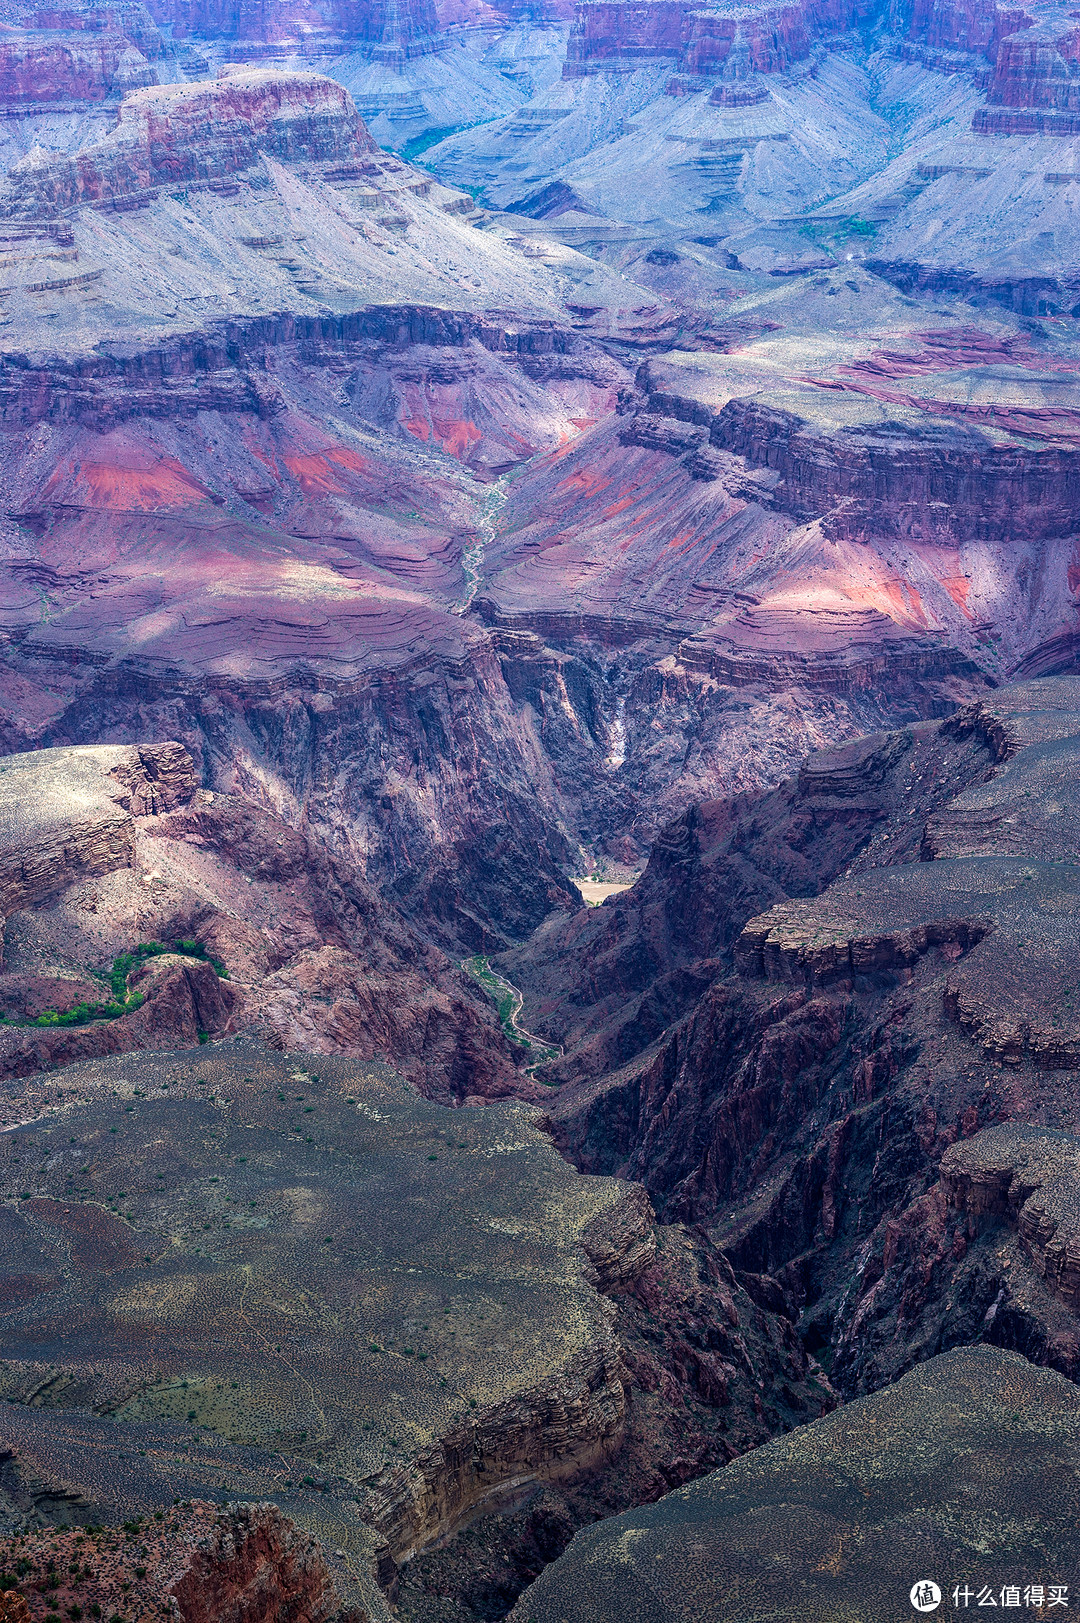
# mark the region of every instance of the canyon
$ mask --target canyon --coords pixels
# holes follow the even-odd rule
[[[0,7],[0,880],[0,1616],[362,1623],[890,1616],[924,1568],[941,1585],[1067,1584],[1077,1516],[1056,1449],[1075,1432],[1080,1348],[1076,1175],[1079,680],[1080,32],[1060,3],[519,1],[102,0],[29,7]],[[1001,1505],[1017,1514],[990,1556],[979,1529]]]

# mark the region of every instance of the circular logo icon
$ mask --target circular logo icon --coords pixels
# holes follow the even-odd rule
[[[920,1613],[927,1613],[935,1611],[940,1605],[942,1597],[940,1588],[936,1583],[930,1580],[925,1579],[915,1582],[910,1591],[910,1601],[913,1608]]]

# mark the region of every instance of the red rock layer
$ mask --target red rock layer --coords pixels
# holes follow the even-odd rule
[[[83,5],[46,5],[33,12],[32,25],[38,29],[93,33],[112,32],[122,34],[148,58],[157,58],[164,54],[164,45],[160,31],[141,0],[108,0],[105,4]]]
[[[909,38],[936,50],[977,52],[993,60],[1002,36],[1031,24],[1032,19],[1020,6],[982,6],[973,0],[914,0],[908,32]]]
[[[354,160],[376,150],[347,92],[333,81],[318,76],[257,70],[209,83],[164,86],[137,92],[122,102],[119,123],[106,140],[75,155],[43,158],[35,153],[13,170],[0,211],[22,217],[47,214],[82,203],[108,201],[145,192],[152,187],[223,177],[248,167],[264,152],[282,161]]]
[[[573,77],[617,65],[629,66],[640,59],[671,59],[680,68],[692,74],[715,74],[729,68],[734,46],[738,48],[740,72],[782,72],[808,57],[817,39],[851,29],[870,11],[863,0],[798,0],[792,4],[767,6],[738,17],[710,12],[682,0],[660,0],[656,3],[624,3],[620,0],[579,3],[568,46],[564,76]]]
[[[649,394],[650,410],[708,425],[711,445],[745,458],[751,466],[779,471],[780,479],[771,496],[776,505],[798,516],[820,515],[830,509],[829,534],[859,540],[869,533],[950,537],[969,539],[997,535],[1036,539],[1069,533],[1080,488],[1080,459],[1072,446],[999,446],[973,436],[958,424],[955,438],[935,434],[917,442],[886,429],[872,435],[821,435],[795,416],[751,400],[733,399],[719,411],[655,388]],[[660,368],[643,370],[644,383],[663,380]]]
[[[302,1532],[273,1504],[237,1506],[227,1510],[199,1502],[114,1529],[50,1528],[0,1542],[0,1565],[20,1578],[18,1593],[26,1617],[36,1623],[62,1608],[65,1616],[120,1617],[138,1623],[165,1616],[184,1623],[267,1623],[285,1617],[304,1623],[360,1623],[360,1613],[343,1609],[316,1539]]]
[[[111,29],[97,33],[75,32],[63,35],[21,33],[0,39],[0,103],[100,101],[128,89],[154,84],[156,76],[152,67],[122,32]]]
[[[916,0],[908,32],[909,40],[928,51],[963,52],[976,54],[994,64],[987,83],[990,108],[980,110],[972,121],[975,132],[985,134],[1075,134],[1080,125],[1064,120],[1010,116],[996,108],[1074,112],[1080,110],[1080,33],[1075,12],[1058,6],[1024,8],[1016,5],[977,6],[970,0]]]

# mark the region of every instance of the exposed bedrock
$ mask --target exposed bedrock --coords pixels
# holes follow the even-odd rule
[[[0,1540],[0,1556],[6,1568],[35,1573],[23,1592],[8,1590],[7,1603],[37,1599],[34,1585],[50,1560],[63,1565],[49,1601],[51,1609],[88,1610],[91,1616],[119,1614],[119,1609],[150,1607],[175,1623],[274,1623],[285,1616],[307,1623],[371,1623],[367,1608],[340,1594],[324,1550],[312,1533],[303,1531],[273,1502],[220,1506],[199,1498],[150,1513],[147,1505],[122,1528],[111,1524],[120,1505],[98,1505],[104,1520],[85,1531],[93,1510],[91,1502],[73,1495],[63,1502],[63,1489],[53,1507],[62,1529],[42,1528],[31,1510],[29,1535]],[[59,1483],[38,1477],[30,1489],[27,1468],[31,1461],[19,1452],[5,1458],[6,1510],[17,1514],[35,1494],[44,1505]]]
[[[847,32],[872,17],[874,7],[859,0],[843,0],[838,4],[801,3],[759,6],[736,19],[686,4],[681,0],[664,0],[660,3],[633,7],[604,3],[579,4],[568,43],[564,76],[571,77],[621,66],[625,68],[643,60],[670,59],[673,66],[692,74],[743,77],[753,72],[781,73],[807,58],[820,38]]]
[[[437,50],[438,16],[433,0],[408,0],[403,4],[379,0],[373,4],[361,4],[356,0],[315,0],[314,5],[301,0],[198,0],[151,0],[149,9],[161,21],[171,25],[174,38],[185,39],[193,35],[216,39],[238,39],[248,44],[294,44],[302,55],[304,46],[313,43],[324,52],[328,45],[384,44],[390,47]]]
[[[798,1616],[810,1623],[894,1615],[909,1604],[913,1574],[932,1572],[948,1606],[954,1590],[985,1584],[988,1595],[1039,1583],[1048,1562],[1063,1574],[1076,1559],[1075,1491],[1068,1462],[1080,1430],[1080,1402],[1074,1385],[995,1348],[970,1347],[936,1358],[884,1392],[859,1400],[661,1501],[581,1531],[565,1554],[542,1574],[512,1614],[515,1623],[619,1623],[630,1616],[654,1623],[735,1623],[748,1615]],[[988,1548],[987,1523],[999,1530]]]
[[[298,1523],[344,1553],[379,1617],[386,1608],[371,1579],[392,1592],[404,1564],[481,1513],[521,1503],[546,1485],[561,1498],[568,1531],[603,1512],[642,1501],[832,1406],[836,1395],[800,1344],[770,1282],[738,1277],[707,1237],[677,1225],[658,1225],[642,1188],[575,1174],[549,1142],[537,1112],[506,1103],[477,1112],[449,1111],[420,1098],[387,1068],[227,1041],[180,1054],[101,1061],[10,1093],[5,1137],[8,1247],[19,1268],[1,1310],[5,1441],[42,1497],[76,1503],[65,1519],[90,1520],[98,1503],[168,1505],[212,1471],[210,1498],[276,1497]],[[64,1164],[30,1178],[25,1152],[55,1131],[63,1107]],[[132,1472],[116,1474],[116,1453],[139,1448]]]
[[[592,383],[602,401],[624,381],[624,371],[588,340],[542,318],[517,321],[502,316],[407,305],[354,310],[346,314],[283,312],[211,325],[207,331],[179,334],[163,343],[109,346],[111,353],[48,358],[7,351],[0,364],[0,410],[11,429],[45,420],[57,424],[76,422],[103,432],[132,417],[191,419],[201,410],[253,415],[264,421],[281,415],[291,403],[276,373],[290,366],[346,376],[360,421],[401,432],[402,417],[412,435],[467,462],[480,435],[471,421],[454,414],[453,385],[466,381],[470,372],[482,378],[486,356],[497,356],[542,384]],[[445,398],[434,402],[433,421],[423,422],[424,395],[436,392],[440,384]],[[513,453],[505,452],[500,472],[514,465]]]
[[[88,5],[76,0],[71,4],[57,3],[39,5],[32,10],[30,22],[37,29],[71,31],[92,34],[115,31],[121,33],[149,59],[161,58],[165,50],[163,37],[143,0],[92,0]]]
[[[1046,316],[1072,307],[1080,294],[1080,284],[1067,266],[1050,272],[1034,272],[1027,264],[995,273],[992,266],[983,271],[916,260],[876,258],[867,262],[866,267],[907,295],[922,293],[963,299],[977,303],[995,303],[1025,317]],[[1042,133],[1037,126],[1038,114],[1014,115],[1034,122],[1028,134]]]
[[[1023,447],[996,444],[976,427],[931,420],[909,426],[901,422],[824,429],[792,412],[770,407],[758,398],[731,399],[720,408],[667,392],[664,363],[646,362],[639,376],[653,411],[704,425],[712,445],[744,458],[751,467],[768,468],[780,477],[770,489],[770,500],[799,518],[824,517],[831,535],[860,539],[870,535],[915,536],[957,541],[991,538],[1041,539],[1071,534],[1080,487],[1080,456],[1072,446]]]
[[[1080,1059],[1080,1017],[1075,982],[1080,906],[1074,861],[1080,681],[1061,677],[1007,687],[952,718],[822,752],[772,795],[698,808],[661,837],[644,879],[594,913],[550,929],[503,961],[524,992],[529,1027],[563,1042],[566,1055],[544,1074],[564,1084],[550,1109],[557,1140],[578,1166],[640,1178],[663,1216],[705,1222],[737,1267],[776,1278],[845,1392],[870,1389],[947,1346],[984,1337],[1077,1373],[1066,1205],[1039,1241],[1035,1207],[1019,1218],[1007,1281],[1022,1306],[993,1308],[1004,1278],[989,1241],[972,1249],[954,1170],[966,1164],[957,1145],[995,1122],[1033,1121],[1060,1134],[1077,1132],[1074,1078]]]
[[[152,186],[218,178],[249,167],[260,153],[283,161],[354,161],[378,151],[358,117],[348,93],[333,81],[317,76],[253,70],[195,88],[190,85],[161,86],[129,94],[121,104],[117,126],[103,142],[71,157],[34,152],[13,170],[0,197],[0,213],[12,217],[40,217],[87,202],[102,202],[147,190]]]
[[[357,1609],[342,1607],[322,1551],[313,1537],[302,1533],[273,1505],[239,1507],[213,1518],[203,1534],[192,1541],[180,1572],[169,1585],[183,1623],[267,1623],[283,1614],[301,1616],[309,1623],[361,1623]]]
[[[860,0],[828,5],[809,0],[783,5],[761,4],[734,18],[671,0],[630,9],[616,4],[579,4],[568,43],[564,77],[631,68],[645,61],[663,61],[696,78],[719,76],[731,82],[757,74],[784,74],[806,61],[828,41],[883,22],[882,7]],[[1042,7],[1037,17],[1020,5],[996,4],[979,7],[962,0],[933,5],[917,0],[902,21],[901,53],[954,72],[966,55],[979,83],[986,88],[989,102],[1002,109],[1046,109],[1075,112],[1079,106],[1076,72],[1079,34],[1065,6]],[[997,133],[1030,133],[1032,127],[1009,123],[1009,113],[980,109],[974,128]],[[1063,121],[1057,133],[1070,133]]]
[[[429,935],[466,950],[486,951],[528,934],[551,911],[579,905],[564,875],[575,855],[552,782],[552,769],[528,721],[513,708],[492,650],[472,640],[452,661],[423,652],[411,669],[377,668],[353,678],[338,694],[281,680],[257,684],[173,681],[121,668],[91,679],[49,731],[77,743],[107,732],[120,739],[166,730],[179,734],[213,791],[237,796],[299,828],[315,848],[338,854],[366,883],[388,889]]]
[[[135,817],[171,811],[194,795],[196,784],[192,760],[181,746],[170,742],[141,748],[108,745],[3,758],[0,762],[0,906],[3,916],[45,900],[83,876],[108,873],[133,864]]]
[[[0,762],[5,959],[0,984],[0,1074],[19,1076],[107,1053],[192,1046],[212,1035],[256,1028],[278,1046],[392,1059],[424,1093],[457,1100],[532,1090],[514,1066],[489,1004],[472,982],[380,900],[345,852],[333,853],[250,800],[198,790],[191,758],[177,743],[152,746],[43,750]],[[120,986],[107,978],[116,961],[146,941],[157,944],[155,955],[131,963]],[[54,1018],[82,1005],[83,1021],[65,1025]],[[114,1003],[126,993],[130,1005],[124,1013]]]
[[[152,64],[126,33],[110,27],[99,32],[29,32],[0,39],[0,106],[33,108],[37,104],[84,102],[98,102],[156,82],[157,76]]]

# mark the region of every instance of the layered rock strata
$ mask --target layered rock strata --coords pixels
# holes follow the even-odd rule
[[[263,153],[281,161],[358,162],[378,151],[357,118],[347,92],[327,79],[254,70],[203,86],[162,86],[132,93],[122,102],[118,124],[103,144],[69,158],[34,154],[12,172],[0,210],[9,217],[39,218],[89,202],[104,203],[142,193],[158,185],[213,180],[247,168]]]
[[[3,916],[43,902],[84,876],[107,874],[133,865],[135,818],[170,811],[191,798],[197,788],[192,760],[180,744],[166,743],[142,748],[105,745],[5,757],[0,764],[0,906]]]
[[[529,1498],[545,1482],[566,1493],[570,1523],[651,1496],[835,1401],[827,1381],[802,1354],[788,1319],[753,1296],[710,1245],[677,1226],[658,1228],[641,1189],[577,1175],[548,1142],[536,1112],[511,1104],[465,1115],[421,1100],[388,1069],[228,1042],[172,1056],[131,1055],[76,1068],[7,1099],[13,1127],[5,1134],[8,1250],[17,1265],[3,1309],[2,1383],[13,1464],[5,1479],[12,1514],[86,1524],[130,1506],[152,1511],[186,1495],[222,1502],[276,1496],[289,1517],[339,1551],[374,1614],[384,1617],[399,1565],[479,1514]],[[35,1146],[66,1145],[44,1172],[30,1168]],[[612,1467],[605,1485],[586,1488],[600,1466]]]
[[[564,70],[565,77],[629,68],[644,60],[662,59],[692,76],[724,75],[742,79],[752,73],[782,73],[809,56],[815,45],[830,35],[843,34],[866,20],[869,8],[856,2],[833,7],[809,4],[763,5],[737,17],[716,8],[693,6],[677,0],[661,0],[629,8],[619,3],[577,4]]]
[[[392,1058],[426,1092],[459,1098],[528,1089],[485,1001],[472,983],[380,901],[353,867],[303,838],[291,826],[249,802],[198,790],[193,760],[179,744],[100,746],[9,756],[0,765],[0,883],[6,935],[5,971],[0,978],[0,1069],[10,1077],[104,1053],[193,1045],[208,1035],[256,1027],[280,1045]],[[127,1013],[119,1012],[109,970],[147,941],[155,955],[126,960]],[[85,1008],[82,1024],[47,1023],[79,1003]]]
[[[111,28],[92,32],[73,29],[69,32],[33,31],[0,38],[0,103],[6,111],[29,113],[58,103],[65,107],[82,102],[92,103],[120,97],[126,92],[158,82],[154,66],[125,33]]]
[[[866,740],[809,759],[799,776],[768,797],[702,807],[665,835],[639,885],[505,961],[526,994],[524,1019],[566,1051],[546,1075],[565,1084],[552,1109],[557,1138],[579,1166],[640,1177],[663,1214],[704,1221],[738,1268],[775,1277],[800,1311],[803,1333],[846,1393],[874,1388],[949,1345],[987,1338],[1075,1375],[1080,1340],[1070,1288],[1070,1197],[1039,1164],[1075,1130],[1072,1077],[1078,1065],[1071,789],[1078,722],[1076,678],[1054,678],[1007,687],[950,720]],[[1013,1207],[986,1219],[965,1202],[966,1140],[998,1122],[1038,1124],[1033,1144],[1002,1127],[1001,1152],[1017,1153]],[[976,1140],[997,1155],[998,1138]]]
[[[1078,1434],[1080,1400],[1073,1385],[1012,1355],[987,1348],[968,1348],[934,1359],[883,1393],[864,1398],[658,1503],[579,1533],[567,1553],[543,1573],[511,1615],[522,1623],[605,1623],[631,1615],[672,1623],[707,1617],[733,1623],[751,1609],[788,1611],[813,1622],[895,1613],[908,1604],[913,1575],[932,1572],[937,1591],[952,1600],[953,1589],[994,1594],[1036,1586],[1060,1594],[1077,1550],[1072,1491],[1061,1442]],[[988,1516],[1002,1529],[989,1551],[984,1534]]]

